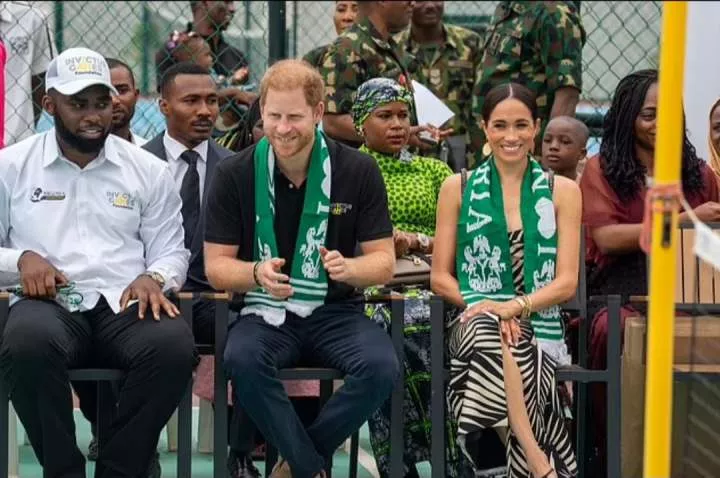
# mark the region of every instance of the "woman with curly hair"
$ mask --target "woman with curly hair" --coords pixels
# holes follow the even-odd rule
[[[649,69],[631,73],[619,82],[609,110],[605,116],[602,141],[599,154],[589,159],[585,167],[580,184],[583,196],[583,222],[586,230],[589,295],[601,295],[620,294],[626,303],[631,295],[646,295],[648,290],[646,257],[639,246],[647,189],[653,178],[655,154],[656,119],[658,94],[658,71]],[[706,162],[697,155],[685,132],[682,147],[682,190],[687,201],[701,220],[707,222],[720,220],[720,205],[718,201],[718,184]],[[591,327],[590,352],[591,368],[606,369],[607,329],[607,310],[603,309],[595,314]],[[596,385],[596,443],[600,450],[600,457],[604,456],[605,418],[604,385]],[[623,325],[626,316],[638,313],[632,307],[626,306],[622,310]],[[681,213],[680,221],[687,220],[686,213]]]
[[[599,154],[588,160],[580,185],[584,196],[583,221],[587,229],[588,260],[593,270],[589,284],[590,294],[604,295],[608,294],[643,295],[647,293],[646,259],[639,246],[647,187],[654,170],[658,75],[657,70],[643,70],[631,74],[621,80],[616,90],[611,107],[605,117],[603,135]],[[720,219],[720,207],[718,203],[718,187],[706,162],[697,156],[696,151],[685,133],[682,148],[682,186],[685,197],[702,221],[715,221]]]

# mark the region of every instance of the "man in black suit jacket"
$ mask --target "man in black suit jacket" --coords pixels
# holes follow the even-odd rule
[[[166,118],[167,130],[141,146],[168,163],[183,201],[183,225],[185,229],[185,245],[191,252],[190,267],[184,291],[206,291],[212,289],[205,276],[203,257],[203,221],[201,210],[217,163],[235,153],[218,145],[210,136],[219,112],[218,97],[215,85],[208,71],[198,65],[190,63],[179,63],[166,72],[160,85],[161,92],[160,109]],[[203,337],[195,336],[198,343],[212,343],[214,335],[206,336],[207,330],[196,330]]]
[[[202,211],[216,165],[235,153],[219,145],[210,137],[219,113],[218,96],[215,83],[207,70],[193,63],[180,63],[168,69],[159,83],[160,99],[160,110],[166,118],[167,130],[143,145],[145,149],[168,163],[183,202],[182,213],[185,232],[185,246],[191,253],[189,270],[183,291],[208,291],[212,289],[207,280],[204,269],[203,248],[204,215]],[[259,477],[259,471],[253,466],[250,454],[253,447],[254,426],[238,413],[233,413],[230,455],[228,459],[228,471],[231,478]],[[193,304],[193,331],[196,343],[209,344],[214,343],[214,305],[212,301],[200,299]],[[244,431],[243,438],[238,438],[240,428]]]

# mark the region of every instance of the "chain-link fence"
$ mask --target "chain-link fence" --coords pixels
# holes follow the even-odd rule
[[[157,107],[155,54],[168,39],[173,30],[184,31],[193,19],[189,1],[130,1],[126,2],[68,1],[37,1],[33,2],[2,2],[0,12],[15,12],[14,18],[8,15],[7,20],[15,25],[15,36],[20,37],[26,51],[20,60],[26,69],[34,61],[42,63],[48,52],[32,50],[46,50],[49,42],[55,50],[61,51],[67,48],[82,46],[90,48],[106,56],[119,59],[131,66],[141,95],[131,126],[133,131],[143,137],[150,138],[164,130],[164,120]],[[228,43],[240,49],[248,59],[250,72],[249,85],[257,84],[267,65],[268,51],[268,2],[254,1],[235,2],[236,12],[229,26],[222,34]],[[23,93],[26,103],[31,96],[29,76],[16,74],[6,69],[7,92],[14,89]],[[33,117],[26,111],[20,111],[19,103],[6,111],[6,117],[22,123],[22,132],[16,140],[31,133]],[[43,112],[36,129],[41,132],[52,126],[52,118]],[[27,21],[42,16],[43,23]],[[6,26],[3,26],[3,38],[7,44]],[[23,53],[9,48],[9,55]],[[37,45],[39,37],[43,39],[43,45]]]
[[[43,14],[47,21],[49,39],[60,49],[77,46],[87,46],[105,55],[123,60],[132,67],[143,97],[138,104],[132,127],[135,132],[148,138],[162,131],[165,123],[156,105],[154,55],[174,29],[184,30],[192,17],[189,1],[130,1],[126,2],[66,1],[38,1],[34,2],[2,2],[6,4],[26,5]],[[604,111],[620,78],[637,69],[657,66],[661,9],[660,2],[600,2],[581,2],[581,13],[587,39],[583,52],[583,89],[578,113],[588,122],[596,124]],[[288,56],[300,57],[313,48],[331,42],[336,35],[332,19],[335,1],[303,1],[269,2],[244,0],[234,2],[236,12],[224,35],[228,42],[243,51],[250,64],[250,83],[257,83],[265,69],[270,55],[269,42],[281,41]],[[445,21],[483,32],[498,2],[488,1],[445,1]],[[271,37],[270,10],[284,4],[285,12],[285,38],[281,40],[283,29]],[[51,124],[48,115],[43,115],[39,125],[41,131]],[[19,79],[8,76],[8,86]],[[15,114],[11,106],[5,117]],[[32,121],[25,118],[29,127]]]

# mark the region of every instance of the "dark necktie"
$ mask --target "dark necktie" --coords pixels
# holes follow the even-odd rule
[[[180,195],[182,200],[182,210],[183,224],[185,236],[185,247],[189,249],[196,230],[200,215],[200,178],[197,169],[197,163],[200,158],[199,153],[189,150],[182,153],[180,158],[188,164],[188,168],[183,178],[180,191]]]

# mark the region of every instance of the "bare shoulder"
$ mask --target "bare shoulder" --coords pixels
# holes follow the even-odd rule
[[[457,173],[449,176],[443,181],[440,192],[441,196],[450,194],[457,193],[459,199],[461,184],[461,173]]]
[[[566,177],[558,175],[555,175],[554,180],[554,192],[553,196],[556,204],[565,203],[575,201],[581,201],[581,193],[580,188],[577,182]]]
[[[447,213],[447,212],[459,210],[462,203],[461,182],[461,175],[459,173],[448,176],[442,183],[438,196],[438,210]]]

